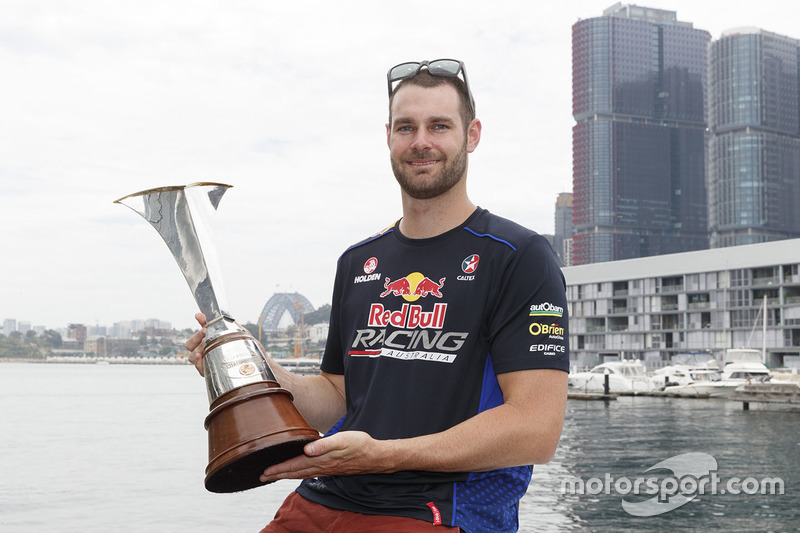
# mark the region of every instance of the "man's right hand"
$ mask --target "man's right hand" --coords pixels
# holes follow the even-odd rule
[[[185,348],[190,352],[188,358],[191,363],[196,367],[201,376],[204,376],[203,364],[204,350],[204,341],[206,333],[206,316],[202,313],[196,313],[195,318],[201,326],[201,330],[196,333],[186,341]]]

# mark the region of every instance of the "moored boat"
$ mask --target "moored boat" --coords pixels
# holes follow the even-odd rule
[[[675,355],[672,359],[672,364],[654,371],[650,378],[656,391],[660,391],[671,396],[700,397],[709,397],[708,393],[700,389],[702,385],[721,380],[721,373],[717,362],[710,354],[702,353],[684,353]]]
[[[654,372],[651,378],[655,390],[671,396],[694,397],[711,397],[706,385],[715,383],[721,380],[720,370],[713,367],[703,367],[697,368],[680,364],[675,364],[660,369]]]
[[[649,392],[654,389],[652,382],[647,377],[643,363],[638,360],[607,361],[587,371],[570,374],[568,381],[570,391],[588,393],[605,393],[605,379],[608,375],[609,393],[616,394],[633,394]]]
[[[732,395],[736,388],[744,384],[766,382],[771,380],[770,371],[762,361],[763,354],[757,350],[747,349],[728,349],[723,356],[723,365],[720,380],[696,385],[698,389],[708,393],[710,397],[727,398]]]

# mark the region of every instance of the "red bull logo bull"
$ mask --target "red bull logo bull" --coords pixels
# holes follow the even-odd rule
[[[385,290],[379,295],[382,299],[390,294],[403,297],[407,301],[412,301],[432,295],[437,298],[442,298],[442,289],[446,278],[441,278],[438,283],[426,276],[418,272],[414,272],[403,278],[400,278],[393,281],[387,277],[384,286]]]

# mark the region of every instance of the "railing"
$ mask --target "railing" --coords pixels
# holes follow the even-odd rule
[[[683,291],[683,286],[679,285],[672,285],[668,286],[663,286],[661,287],[661,291],[662,293],[675,292],[679,292]]]

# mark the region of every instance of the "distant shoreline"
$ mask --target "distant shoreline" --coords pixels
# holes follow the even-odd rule
[[[16,357],[4,358],[0,358],[0,363],[27,363],[50,364],[139,364],[162,365],[191,365],[186,358],[177,358],[173,357],[169,358],[123,357],[77,357],[51,356],[46,358],[22,358]]]

